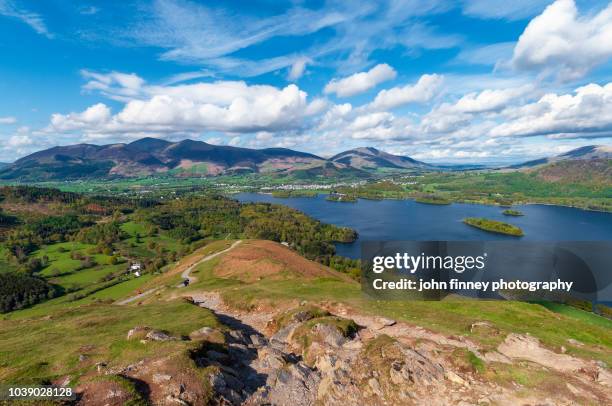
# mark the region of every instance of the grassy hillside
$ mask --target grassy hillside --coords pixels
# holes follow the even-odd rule
[[[223,255],[197,265],[190,275],[195,279],[187,288],[179,288],[180,272],[206,254],[184,258],[171,270],[148,281],[142,289],[155,289],[155,293],[123,306],[102,302],[82,302],[56,308],[51,302],[40,304],[36,312],[30,309],[13,312],[0,321],[0,380],[19,383],[45,383],[70,381],[70,385],[84,391],[86,397],[108,392],[110,383],[119,383],[131,401],[167,393],[168,389],[160,389],[159,378],[167,375],[186,383],[186,391],[199,397],[201,404],[208,402],[214,391],[208,383],[216,367],[199,361],[204,353],[224,357],[236,350],[219,331],[229,331],[230,317],[220,318],[184,299],[204,296],[208,293],[220,294],[225,306],[251,318],[267,320],[270,314],[277,314],[266,323],[272,331],[278,331],[309,312],[315,315],[294,331],[292,341],[307,363],[315,362],[322,340],[315,332],[323,324],[337,330],[346,338],[362,328],[349,317],[355,313],[374,318],[382,316],[404,323],[424,338],[410,344],[427,346],[444,335],[450,340],[474,342],[479,348],[478,356],[471,350],[436,344],[435,351],[448,368],[450,362],[465,376],[487,381],[518,393],[567,392],[562,375],[525,362],[509,364],[483,361],[482,354],[493,352],[509,333],[528,334],[539,339],[544,346],[577,357],[597,360],[608,364],[612,362],[611,320],[561,305],[482,301],[452,298],[439,302],[404,301],[373,301],[363,296],[359,284],[344,274],[307,260],[285,246],[268,241],[247,240]],[[379,359],[377,354],[393,354],[395,340],[383,334],[367,342],[360,359],[364,362],[375,362],[375,370],[387,371],[392,360]],[[175,339],[159,341],[144,338],[153,329]],[[152,388],[149,393],[126,377],[135,375]],[[343,309],[344,317],[330,315],[324,308]],[[201,340],[195,331],[204,331]],[[357,370],[361,364],[353,364],[351,368]],[[134,294],[124,291],[123,298]],[[444,380],[444,387],[452,384]]]
[[[178,337],[187,335],[194,330],[206,326],[217,327],[218,323],[211,313],[180,300],[135,307],[126,307],[119,310],[116,305],[99,303],[83,305],[49,312],[43,317],[21,318],[14,320],[0,320],[0,340],[3,344],[0,349],[0,380],[7,382],[39,384],[55,382],[62,377],[69,376],[73,386],[78,383],[80,377],[96,369],[96,364],[102,362],[109,368],[126,365],[148,355],[186,352],[198,343],[184,341],[154,342],[144,345],[137,340],[127,340],[126,336],[129,330],[140,325],[146,325]]]
[[[348,304],[368,314],[381,315],[416,324],[447,334],[462,336],[475,340],[487,348],[495,348],[509,332],[529,333],[551,346],[557,348],[563,345],[571,353],[612,363],[612,321],[565,305],[557,304],[550,309],[540,304],[505,301],[481,301],[452,297],[442,301],[391,301],[369,300],[363,296],[359,283],[347,279],[344,275],[312,263],[306,268],[304,259],[279,244],[262,241],[247,241],[220,259],[206,263],[197,268],[194,274],[199,280],[180,293],[188,295],[203,290],[220,291],[225,303],[243,311],[266,308],[276,308],[306,300],[310,302],[336,302]],[[470,326],[477,321],[490,321],[499,331],[493,335],[486,331],[470,330]],[[569,337],[587,345],[573,346],[567,343]]]
[[[612,160],[606,159],[598,159],[596,160],[582,160],[564,161],[553,163],[537,169],[533,170],[537,178],[548,182],[552,182],[564,184],[578,184],[589,185],[595,188],[599,188],[606,185],[609,187],[612,182]]]

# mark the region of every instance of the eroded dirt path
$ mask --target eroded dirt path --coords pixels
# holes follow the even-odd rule
[[[153,288],[146,291],[126,299],[118,301],[114,304],[121,305],[125,305],[148,296],[153,293],[157,291],[162,288]]]
[[[237,240],[229,247],[221,251],[208,255],[192,264],[184,270],[181,274],[181,278],[188,281],[191,283],[196,281],[196,278],[190,275],[194,268],[205,262],[206,262],[233,249],[241,243],[242,243],[242,240]],[[182,282],[176,286],[179,288],[181,288],[185,286]]]

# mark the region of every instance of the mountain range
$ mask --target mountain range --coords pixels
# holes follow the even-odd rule
[[[515,169],[522,169],[535,167],[548,164],[566,161],[581,160],[607,160],[612,159],[612,146],[600,145],[592,145],[590,146],[586,146],[574,149],[562,154],[551,157],[533,160],[518,164],[509,166],[508,168]]]
[[[89,178],[150,176],[156,174],[166,174],[174,176],[209,176],[248,173],[275,174],[290,174],[297,177],[322,176],[348,176],[364,178],[369,176],[366,170],[381,168],[408,169],[434,167],[410,158],[392,155],[372,148],[361,148],[345,152],[330,159],[323,158],[313,154],[282,148],[252,149],[227,146],[218,146],[199,141],[189,140],[173,142],[152,138],[144,138],[128,144],[123,143],[106,145],[81,144],[55,147],[28,155],[0,170],[0,179],[25,181],[64,180]]]
[[[454,168],[447,166],[438,166],[422,162],[406,156],[395,155],[370,147],[357,148],[342,152],[328,159],[312,154],[284,148],[254,149],[212,145],[201,141],[187,140],[173,142],[152,138],[144,138],[133,142],[104,145],[81,144],[55,147],[37,152],[22,158],[4,167],[0,166],[0,180],[33,181],[65,180],[166,175],[179,177],[224,175],[250,173],[277,175],[291,175],[296,178],[337,177],[367,178],[377,173],[400,172],[404,171],[449,170]],[[508,170],[526,170],[563,162],[581,161],[583,167],[585,161],[606,161],[612,158],[612,146],[585,146],[548,159],[544,158],[504,168]],[[464,165],[461,169],[470,169]]]

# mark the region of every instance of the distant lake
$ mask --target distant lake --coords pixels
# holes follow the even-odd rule
[[[352,228],[359,233],[359,239],[353,244],[337,244],[337,253],[347,257],[360,258],[360,242],[367,240],[415,240],[419,241],[442,240],[514,240],[518,238],[490,233],[466,225],[461,221],[467,217],[482,217],[507,222],[521,227],[526,235],[519,239],[539,241],[557,241],[561,240],[598,241],[612,240],[612,213],[594,212],[565,207],[542,205],[516,205],[512,207],[523,212],[524,216],[518,217],[506,216],[501,213],[505,209],[496,206],[454,203],[450,205],[432,205],[417,203],[412,200],[370,200],[360,199],[355,203],[339,203],[325,200],[325,194],[314,198],[275,198],[270,195],[253,193],[241,193],[231,196],[243,202],[265,202],[285,205],[299,210],[323,222]]]

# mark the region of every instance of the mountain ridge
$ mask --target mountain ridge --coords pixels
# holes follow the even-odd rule
[[[143,138],[130,143],[121,143],[104,145],[80,144],[54,147],[31,154],[18,160],[0,172],[0,177],[4,179],[17,179],[32,178],[53,179],[113,176],[130,177],[174,171],[179,176],[183,173],[198,174],[203,176],[237,172],[279,172],[323,166],[328,161],[313,154],[282,148],[251,149],[228,146],[219,146],[189,139],[173,142],[152,138]],[[337,169],[345,169],[341,165]]]
[[[449,166],[429,164],[409,157],[391,154],[373,147],[363,147],[346,150],[328,158],[309,153],[283,148],[269,148],[257,149],[209,144],[205,142],[188,139],[175,142],[148,137],[129,142],[100,145],[86,143],[55,147],[35,152],[10,164],[0,164],[0,180],[39,181],[121,177],[125,178],[166,174],[178,177],[194,177],[252,173],[289,175],[302,180],[325,177],[350,177],[363,179],[383,173],[400,173],[406,171],[425,170],[441,171],[482,170],[474,165]],[[569,166],[589,171],[596,161],[606,161],[612,158],[612,146],[600,145],[590,145],[571,150],[556,156],[542,158],[500,168],[504,170],[535,170],[554,164],[565,163]],[[602,169],[601,162],[594,170]]]
[[[348,150],[335,155],[330,158],[330,161],[340,163],[361,169],[417,169],[435,168],[435,166],[414,159],[409,157],[391,154],[377,149],[373,147],[361,147]]]
[[[525,169],[558,162],[563,161],[579,160],[612,159],[612,146],[604,145],[590,145],[576,148],[561,154],[550,157],[546,157],[528,161],[521,163],[512,165],[505,167],[508,169]]]

